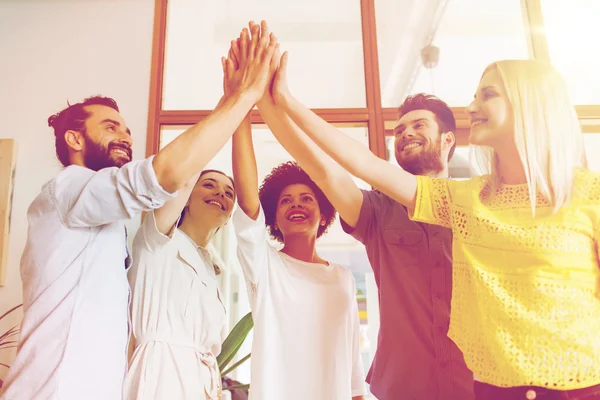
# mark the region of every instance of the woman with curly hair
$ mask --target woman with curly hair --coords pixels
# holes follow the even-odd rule
[[[316,252],[316,240],[324,234],[335,219],[336,211],[320,189],[295,162],[287,162],[274,168],[258,190],[257,169],[253,146],[250,121],[247,117],[233,136],[233,171],[237,186],[239,208],[234,213],[233,220],[238,240],[238,256],[246,279],[254,323],[250,395],[252,399],[269,400],[339,400],[362,399],[364,392],[364,373],[359,351],[359,326],[354,277],[348,269],[322,259]],[[269,242],[269,237],[283,246],[280,250]],[[230,83],[235,86],[235,75],[231,75]]]

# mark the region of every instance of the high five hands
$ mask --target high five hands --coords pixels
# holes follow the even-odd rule
[[[286,71],[288,55],[286,51],[281,55],[278,41],[274,34],[269,32],[267,23],[263,20],[260,25],[251,21],[248,28],[244,28],[237,39],[231,41],[228,56],[221,59],[224,75],[223,84],[224,94],[226,98],[236,91],[252,90],[251,95],[258,101],[263,100],[277,103],[282,102],[289,93],[286,76]]]
[[[274,56],[278,47],[278,43],[274,34],[270,33],[266,22],[262,20],[261,25],[251,22],[248,29],[244,28],[239,38],[232,41],[228,56],[221,59],[224,75],[223,84],[224,94],[226,98],[233,95],[248,96],[255,103],[259,101],[270,86],[274,68]]]

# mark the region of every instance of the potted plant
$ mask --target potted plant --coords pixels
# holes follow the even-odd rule
[[[253,321],[251,313],[248,313],[236,324],[223,343],[220,354],[217,358],[217,362],[221,373],[222,379],[223,390],[231,391],[233,400],[247,398],[248,390],[251,384],[242,384],[231,379],[226,376],[250,358],[251,354],[248,354],[235,363],[228,367],[229,363],[233,360],[253,326]]]
[[[17,347],[18,340],[17,336],[18,336],[20,332],[19,325],[13,327],[4,333],[0,334],[0,350],[3,350]],[[22,306],[21,304],[14,307],[5,313],[0,317],[0,322],[7,316]],[[0,366],[4,367],[9,368],[9,365],[0,362]],[[2,378],[0,381],[0,388],[2,388],[3,384]]]

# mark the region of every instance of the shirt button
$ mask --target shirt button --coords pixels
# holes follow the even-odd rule
[[[445,328],[443,327],[437,327],[436,329],[437,333],[441,335],[445,334]]]
[[[438,300],[442,300],[443,298],[443,294],[438,292],[438,293],[435,294],[435,295]]]
[[[444,361],[445,362],[441,362],[440,365],[442,368],[447,368],[448,364],[448,362]]]
[[[536,394],[535,390],[528,390],[526,393],[526,399],[529,400],[535,400],[537,398],[537,394]]]
[[[439,235],[439,231],[435,231],[432,233],[432,237],[433,236],[435,237]]]
[[[441,267],[442,264],[439,262],[435,262],[434,265],[434,267],[438,268]]]

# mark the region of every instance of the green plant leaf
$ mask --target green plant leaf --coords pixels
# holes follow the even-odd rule
[[[244,357],[235,363],[224,371],[223,371],[221,375],[224,376],[228,375],[230,373],[234,370],[240,365],[250,358],[251,354],[251,352]]]
[[[230,390],[228,391],[237,390],[248,390],[250,386],[250,384],[246,384],[242,385],[238,385],[226,387],[221,388],[224,390]]]
[[[221,351],[217,359],[219,370],[223,371],[226,367],[233,359],[250,331],[253,327],[253,321],[251,313],[248,313],[236,324],[225,340],[222,345]]]
[[[0,320],[1,320],[9,314],[14,311],[20,307],[22,307],[22,304],[20,304],[16,306],[11,309],[1,316],[0,315]]]

